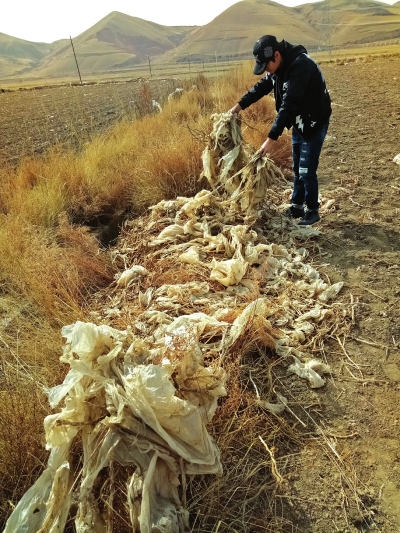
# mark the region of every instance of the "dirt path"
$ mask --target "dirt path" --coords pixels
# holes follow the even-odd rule
[[[335,200],[330,212],[324,215],[319,228],[323,233],[318,242],[320,249],[319,261],[329,265],[321,267],[331,280],[345,282],[344,293],[348,300],[354,302],[354,326],[348,339],[331,339],[326,356],[333,369],[333,376],[323,391],[310,393],[309,404],[315,404],[308,412],[324,430],[324,437],[310,435],[305,448],[297,455],[281,459],[280,466],[286,472],[288,484],[277,497],[282,502],[281,515],[291,519],[292,524],[281,530],[318,533],[379,531],[383,533],[398,533],[400,529],[400,326],[400,167],[392,161],[400,151],[400,62],[398,58],[322,67],[333,98],[333,114],[328,137],[322,154],[319,174],[322,198]]]

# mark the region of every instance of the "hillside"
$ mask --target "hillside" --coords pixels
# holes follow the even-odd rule
[[[294,9],[303,15],[318,34],[322,45],[344,46],[348,44],[357,44],[387,40],[400,37],[400,2],[392,6],[377,1],[353,0],[323,0],[322,2],[305,4]]]
[[[398,5],[392,6],[373,0],[324,0],[320,2],[307,4],[294,8],[289,8],[271,0],[243,0],[230,7],[208,24],[200,28],[179,46],[164,56],[168,60],[185,60],[189,53],[193,59],[220,56],[229,58],[236,57],[250,57],[254,42],[263,34],[274,34],[280,39],[284,38],[293,43],[301,43],[310,49],[329,45],[338,46],[392,39],[400,36],[400,11]]]
[[[159,59],[166,63],[186,61],[189,54],[193,61],[214,59],[215,55],[223,59],[251,57],[253,44],[261,35],[270,33],[294,43],[301,43],[312,51],[319,47],[334,46],[339,47],[348,45],[389,40],[400,37],[400,1],[392,6],[373,0],[326,0],[290,8],[270,0],[242,0],[233,5],[203,27],[165,26],[114,11],[74,39],[74,45],[82,75],[86,75],[130,68],[148,61],[148,57]],[[51,44],[29,42],[0,33],[0,77],[4,79],[19,77],[61,78],[75,75],[76,67],[69,40],[61,40]]]
[[[74,39],[74,46],[82,73],[96,72],[135,65],[147,60],[147,56],[158,56],[175,47],[192,31],[193,27],[178,27],[164,26],[135,17],[130,16],[114,11]],[[23,75],[41,77],[61,77],[74,74],[76,70],[75,62],[69,40],[58,41],[50,45],[39,43],[31,43],[5,36],[3,48],[14,50],[13,57],[9,54],[0,60],[0,77],[5,78],[16,75]],[[14,68],[11,67],[17,58],[17,62]]]
[[[58,48],[63,41],[57,41],[51,44],[43,43],[37,43],[28,41],[0,33],[0,74],[2,78],[10,77],[30,71],[44,58]]]
[[[318,45],[318,31],[311,27],[302,13],[272,1],[267,1],[244,0],[233,5],[222,13],[207,25],[199,29],[187,40],[179,46],[171,53],[167,54],[167,58],[184,58],[189,53],[193,56],[205,57],[222,56],[235,57],[251,54],[254,43],[260,36],[269,33],[274,34],[280,39],[290,36],[292,42],[300,41],[307,45]]]
[[[119,12],[114,11],[74,39],[74,46],[82,72],[91,72],[132,66],[147,61],[148,56],[158,56],[175,47],[192,31],[194,27],[174,27],[164,26],[138,18],[129,16]],[[56,51],[43,60],[37,70],[40,76],[58,76],[73,73],[76,68],[70,45]]]

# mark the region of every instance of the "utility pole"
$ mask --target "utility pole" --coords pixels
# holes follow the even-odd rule
[[[189,52],[187,55],[188,55],[188,61],[189,69],[189,73],[191,71],[190,58]]]
[[[150,73],[150,77],[152,77],[152,73],[151,66],[150,58],[148,55],[148,60]]]
[[[82,80],[79,68],[77,59],[74,48],[73,43],[71,35],[70,38],[71,44],[73,51],[77,68],[80,80],[80,84],[82,84]]]
[[[324,32],[325,38],[325,43],[328,49],[330,57],[332,52],[331,47],[331,36],[333,29],[331,22],[330,8],[330,4],[329,0],[325,0],[323,3],[324,10],[323,23]]]

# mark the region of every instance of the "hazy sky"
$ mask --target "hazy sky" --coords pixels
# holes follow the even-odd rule
[[[205,25],[226,9],[239,0],[0,0],[0,32],[29,41],[49,43],[59,39],[74,37],[85,31],[113,10],[165,25]],[[291,7],[310,2],[310,0],[277,0],[282,4]],[[386,4],[393,4],[397,0],[386,0]]]

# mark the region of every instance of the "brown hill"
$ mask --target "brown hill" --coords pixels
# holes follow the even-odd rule
[[[238,57],[251,54],[254,43],[261,35],[271,33],[282,39],[290,35],[293,41],[301,40],[310,45],[317,43],[318,34],[316,30],[310,26],[301,14],[288,7],[283,6],[275,2],[267,1],[263,2],[251,0],[245,0],[235,4],[222,13],[211,22],[196,31],[192,36],[170,53],[168,57],[174,57],[178,60],[182,57],[186,57],[188,53],[195,57],[220,56]]]
[[[328,0],[307,4],[294,8],[289,8],[271,0],[243,0],[230,7],[204,27],[200,28],[174,50],[166,54],[167,59],[184,60],[189,53],[193,59],[214,56],[231,57],[250,56],[254,42],[263,34],[275,34],[279,40],[284,38],[290,42],[302,44],[311,50],[326,46],[339,46],[392,39],[400,36],[400,2],[392,6],[373,0]]]
[[[191,61],[214,58],[231,59],[251,56],[253,44],[262,35],[270,33],[294,43],[301,43],[311,51],[328,46],[341,46],[387,40],[400,37],[400,1],[392,6],[373,0],[323,0],[319,2],[306,4],[295,8],[289,8],[271,0],[243,0],[233,5],[204,27],[168,27],[114,11],[73,40],[81,71],[85,75],[127,68],[146,62],[148,57],[159,58],[166,62],[186,61],[189,54]],[[0,78],[23,77],[60,78],[76,74],[76,66],[69,40],[61,40],[49,45],[44,43],[32,43],[0,34]]]
[[[0,33],[0,76],[4,78],[21,75],[32,70],[42,59],[50,54],[61,45],[62,41],[57,41],[51,44],[43,43],[37,43],[28,41]]]
[[[177,46],[195,27],[164,26],[135,17],[130,16],[114,11],[74,39],[74,46],[82,74],[97,72],[132,66],[146,61],[148,56],[158,56]],[[0,33],[0,53],[2,57],[0,61],[0,77],[5,78],[16,76],[37,77],[51,77],[58,78],[75,74],[76,67],[74,58],[69,40],[64,40],[48,45],[41,43],[31,43],[5,35],[3,40]],[[3,49],[8,50],[7,55],[2,53]]]
[[[280,39],[285,38],[293,42],[299,41],[306,45],[318,45],[318,31],[311,26],[301,12],[269,0],[245,0],[235,4],[226,10],[205,26],[200,28],[172,52],[167,54],[167,57],[177,59],[184,58],[189,54],[194,57],[211,57],[215,56],[238,57],[251,54],[254,43],[260,36],[268,33],[276,35]]]
[[[114,11],[74,39],[74,46],[82,73],[107,70],[132,66],[146,61],[148,56],[158,56],[175,47],[192,31],[194,27],[176,27],[164,26],[135,17],[130,16]],[[35,70],[35,75],[57,77],[74,73],[76,68],[74,59],[69,42],[64,47],[59,48],[42,60]]]
[[[322,2],[305,4],[294,9],[304,16],[312,27],[318,32],[321,45],[344,46],[350,44],[357,44],[387,40],[400,37],[400,2],[392,6],[373,0],[323,0]]]

